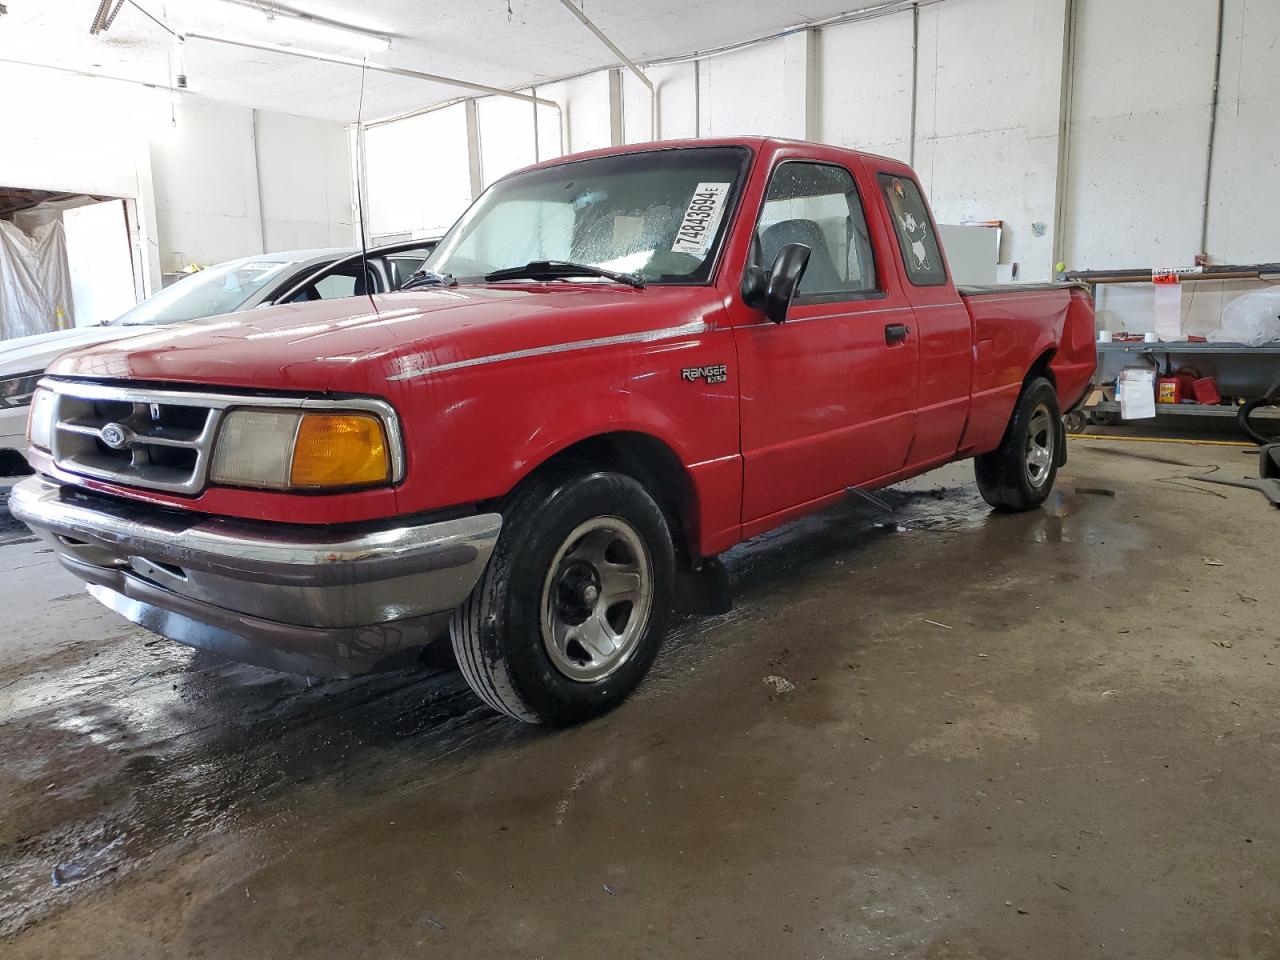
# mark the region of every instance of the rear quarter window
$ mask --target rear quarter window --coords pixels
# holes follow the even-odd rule
[[[947,275],[940,248],[926,204],[917,184],[911,179],[891,174],[879,174],[878,179],[882,188],[910,283],[919,286],[941,285],[947,283]]]

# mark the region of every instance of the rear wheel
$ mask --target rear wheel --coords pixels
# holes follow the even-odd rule
[[[1060,454],[1061,430],[1056,391],[1047,379],[1038,377],[1028,382],[1020,396],[1001,444],[997,449],[975,458],[975,472],[980,492],[988,504],[1000,509],[1022,511],[1034,509],[1044,501],[1053,486]]]
[[[674,564],[672,541],[663,513],[645,489],[632,478],[612,473],[549,476],[532,482],[504,511],[503,530],[486,571],[450,624],[454,649],[466,679],[481,698],[492,707],[522,721],[560,725],[576,723],[614,708],[640,683],[652,663],[664,635],[671,595]]]

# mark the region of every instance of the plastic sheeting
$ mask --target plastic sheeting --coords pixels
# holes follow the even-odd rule
[[[25,233],[12,223],[0,219],[0,337],[7,339],[49,332],[74,326],[73,300],[63,224],[55,221],[36,227],[32,234]]]
[[[1224,310],[1221,329],[1209,334],[1207,339],[1213,342],[1241,343],[1255,348],[1280,339],[1280,287],[1269,287],[1244,294],[1231,301]]]

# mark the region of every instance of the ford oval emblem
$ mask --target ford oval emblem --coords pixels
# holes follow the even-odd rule
[[[127,445],[128,437],[126,430],[122,425],[115,423],[109,423],[100,429],[100,438],[105,445],[114,450],[121,450]]]

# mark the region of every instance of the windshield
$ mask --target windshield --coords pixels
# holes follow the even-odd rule
[[[111,326],[167,324],[207,317],[235,311],[269,283],[300,261],[280,261],[258,258],[246,258],[212,266],[182,279],[163,289],[112,321]]]
[[[713,147],[633,153],[573,162],[520,174],[495,183],[467,212],[424,265],[427,270],[451,275],[462,282],[482,280],[485,275],[537,261],[563,261],[632,274],[648,283],[702,283],[709,279],[750,155],[743,147]]]

